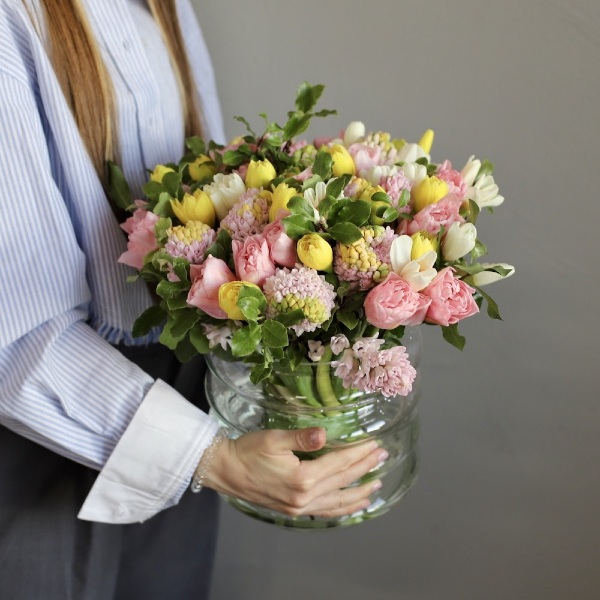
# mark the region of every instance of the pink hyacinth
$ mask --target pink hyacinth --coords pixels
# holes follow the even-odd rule
[[[393,175],[384,177],[380,180],[379,184],[389,196],[392,204],[394,207],[398,208],[399,200],[401,195],[404,190],[410,191],[411,187],[411,183],[404,173],[401,171]],[[400,209],[400,212],[410,212],[410,207],[408,204]]]
[[[416,370],[410,363],[406,350],[402,345],[383,350],[379,349],[385,340],[374,338],[362,338],[355,342],[351,348],[344,351],[339,360],[332,361],[332,365],[335,369],[334,374],[341,378],[344,387],[348,389],[353,388],[370,393],[377,392],[388,398],[398,395],[405,396],[411,392],[413,383],[416,376]]]
[[[351,282],[364,291],[384,280],[391,270],[390,251],[391,244],[397,236],[390,227],[374,226],[361,227],[362,238],[351,244],[336,244],[334,251],[334,271],[340,280]]]
[[[269,222],[269,214],[270,200],[261,196],[261,190],[255,188],[251,188],[245,191],[233,206],[225,217],[220,223],[221,227],[228,231],[233,240],[238,240],[243,241],[246,237],[260,233]]]
[[[191,264],[201,264],[204,260],[206,251],[214,242],[216,238],[216,232],[209,226],[199,221],[189,221],[185,226],[176,226],[167,230],[168,240],[165,246],[165,251],[171,256],[175,258],[180,257],[187,259]]]
[[[335,304],[336,293],[333,286],[314,270],[307,267],[298,267],[291,269],[284,268],[276,270],[276,274],[266,279],[263,290],[267,300],[266,318],[273,318],[279,314],[286,314],[298,309],[303,311],[305,318],[291,327],[297,335],[316,330],[322,323],[329,319]]]

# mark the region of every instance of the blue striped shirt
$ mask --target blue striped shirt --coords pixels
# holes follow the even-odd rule
[[[116,261],[127,245],[98,180],[54,73],[44,44],[20,0],[0,0],[0,401],[0,424],[58,453],[93,468],[102,469],[154,382],[150,377],[111,347],[110,343],[141,343],[131,337],[132,322],[152,302],[144,283],[132,284],[125,281],[132,270]],[[162,47],[148,51],[128,0],[83,1],[113,82],[119,118],[121,164],[136,193],[147,178],[147,169],[159,163],[178,160],[183,150],[183,125],[180,105],[165,105],[163,71],[151,62],[166,51],[158,35],[151,38]],[[198,92],[206,136],[223,140],[222,122],[210,59],[189,0],[178,0],[178,13]],[[38,5],[32,0],[33,15],[43,15]]]

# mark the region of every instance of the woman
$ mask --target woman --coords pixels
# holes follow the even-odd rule
[[[181,367],[157,341],[156,332],[142,340],[131,337],[132,321],[153,301],[143,283],[126,284],[128,271],[116,261],[127,243],[106,195],[105,159],[118,161],[137,195],[152,166],[175,160],[183,153],[184,137],[195,133],[223,141],[221,117],[210,61],[189,0],[110,0],[0,0],[0,203],[0,265],[0,598],[20,599],[207,598],[216,532],[216,496],[209,489],[199,494],[185,493],[195,472],[202,477],[204,486],[293,514],[344,515],[366,506],[376,481],[359,488],[341,489],[386,458],[375,448],[367,445],[302,463],[292,451],[319,449],[325,442],[323,429],[257,432],[232,441],[221,438],[217,424],[202,409],[202,361]]]

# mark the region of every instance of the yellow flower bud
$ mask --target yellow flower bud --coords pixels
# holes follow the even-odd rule
[[[415,212],[422,210],[427,205],[436,203],[448,194],[448,186],[446,182],[434,176],[424,178],[422,181],[412,188],[411,195]]]
[[[319,235],[315,233],[311,233],[303,236],[297,243],[297,253],[300,260],[307,267],[320,271],[326,271],[330,272],[332,270],[333,256],[333,252],[330,244]]]
[[[434,130],[428,129],[423,135],[419,141],[418,144],[423,150],[425,153],[430,154],[431,149],[434,138]]]
[[[216,216],[214,207],[209,195],[200,189],[197,189],[193,194],[185,193],[182,201],[171,199],[171,206],[176,216],[184,225],[191,221],[199,221],[214,228]]]
[[[359,199],[364,200],[370,201],[372,197],[375,193],[380,192],[386,193],[383,187],[378,185],[374,186],[372,185],[368,185],[363,191]]]
[[[276,170],[270,161],[266,159],[262,160],[252,160],[248,165],[245,181],[246,188],[257,188],[266,187],[269,182],[277,176]]]
[[[411,238],[413,242],[411,252],[411,260],[417,260],[424,254],[429,251],[433,251],[437,253],[438,245],[437,236],[428,233],[423,230],[412,235]]]
[[[150,177],[151,180],[157,182],[161,183],[165,174],[171,172],[175,172],[174,169],[167,167],[164,165],[157,165],[153,171]]]
[[[219,306],[227,315],[228,319],[239,320],[247,320],[237,305],[239,295],[243,287],[253,287],[261,290],[258,286],[249,282],[239,281],[233,281],[220,285],[218,292],[218,300]]]
[[[299,193],[293,188],[282,182],[272,190],[272,202],[269,211],[269,222],[273,222],[275,221],[280,210],[285,210],[290,199]]]
[[[335,145],[323,149],[330,154],[333,160],[333,164],[332,168],[334,176],[339,177],[345,174],[355,175],[355,164],[353,158],[345,147],[336,143]]]
[[[216,171],[215,165],[209,156],[205,155],[198,156],[194,162],[189,164],[189,173],[193,180],[197,181],[201,181],[213,176]]]

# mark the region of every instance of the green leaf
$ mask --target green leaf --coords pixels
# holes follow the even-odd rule
[[[249,133],[255,138],[257,137],[255,132],[252,129],[249,123],[244,117],[240,116],[234,116],[234,119],[239,122],[245,125],[246,128]]]
[[[350,244],[361,239],[362,235],[361,230],[355,225],[351,223],[337,223],[337,224],[329,228],[328,232],[334,240],[343,244]]]
[[[312,170],[314,175],[319,175],[324,181],[330,178],[333,160],[330,154],[324,151],[319,151],[316,155]]]
[[[160,305],[153,305],[144,311],[136,320],[133,326],[132,333],[133,337],[141,337],[148,334],[153,328],[161,325],[165,322],[166,314]]]
[[[233,356],[238,357],[248,356],[258,349],[261,339],[261,325],[254,323],[249,323],[248,325],[241,328],[234,333],[231,340],[231,347]]]
[[[187,285],[182,282],[172,282],[167,280],[163,280],[159,282],[156,288],[156,294],[162,298],[167,299],[173,298],[177,296],[183,291],[187,289]]]
[[[465,345],[466,341],[465,337],[459,333],[457,324],[446,326],[441,326],[442,330],[443,338],[449,343],[457,348],[462,351]]]
[[[374,202],[386,202],[387,204],[391,204],[391,200],[388,194],[384,192],[375,192],[371,197],[371,201]]]
[[[358,324],[359,320],[356,312],[352,312],[343,310],[337,310],[336,315],[337,319],[345,326],[352,331]]]
[[[480,208],[478,204],[470,198],[468,205],[469,207],[469,219],[468,219],[471,223],[475,224],[477,220],[480,213]]]
[[[487,248],[481,241],[477,239],[475,243],[475,245],[472,251],[471,252],[471,256],[474,260],[478,258],[487,254]]]
[[[254,366],[251,371],[250,376],[250,380],[253,384],[257,385],[271,376],[272,372],[272,366],[269,364],[261,363]]]
[[[293,113],[284,127],[283,134],[283,138],[287,141],[292,139],[305,131],[309,126],[312,114]]]
[[[289,201],[287,205],[288,210],[293,214],[298,215],[302,215],[312,221],[314,218],[314,211],[312,205],[302,196],[293,196]]]
[[[177,172],[168,172],[162,177],[162,182],[171,197],[181,199],[183,196],[183,191],[181,185],[181,174]]]
[[[122,170],[112,161],[107,161],[109,185],[108,188],[108,194],[110,198],[117,207],[126,210],[133,204],[134,200],[133,196]]]
[[[401,194],[398,201],[398,208],[401,208],[405,206],[409,203],[410,199],[410,194],[409,190],[404,189]]]
[[[325,117],[331,115],[336,115],[338,114],[337,110],[323,109],[314,113],[314,116],[321,117]]]
[[[223,153],[223,163],[229,166],[236,167],[246,162],[248,158],[246,154],[238,150],[229,150]]]
[[[301,215],[292,215],[284,218],[282,221],[286,232],[289,237],[296,240],[309,233],[313,233],[315,229],[313,221],[306,218]]]
[[[338,198],[350,180],[352,175],[346,174],[336,178],[327,184],[326,191],[326,196],[332,196],[334,200]]]
[[[287,313],[282,313],[276,316],[275,320],[279,322],[288,328],[293,325],[299,322],[305,318],[304,312],[300,309],[296,309]]]
[[[166,299],[166,303],[167,307],[170,311],[183,309],[184,308],[188,308],[189,306],[187,302],[187,293],[168,299]]]
[[[167,237],[167,230],[172,226],[172,222],[171,218],[165,217],[160,217],[155,226],[155,232],[157,239],[158,243],[166,243]]]
[[[174,353],[179,362],[184,363],[188,362],[198,354],[196,349],[189,339],[189,336],[186,335],[177,345],[174,351]]]
[[[162,193],[166,193],[167,191],[165,187],[162,183],[155,181],[151,180],[144,184],[142,188],[143,194],[148,198],[153,201],[157,201]]]
[[[153,213],[157,214],[158,216],[163,217],[173,218],[174,216],[171,205],[171,197],[168,192],[164,192],[160,194],[159,199],[157,203],[153,209]]]
[[[307,113],[311,111],[318,101],[322,94],[325,86],[320,84],[313,86],[306,82],[303,82],[298,89],[295,103],[298,110]]]
[[[187,138],[185,142],[186,146],[190,149],[195,156],[198,156],[206,153],[206,146],[204,141],[201,137],[197,136],[194,136]]]
[[[494,171],[494,165],[488,159],[484,159],[478,172],[475,178],[475,182],[482,177],[488,175],[492,175]]]
[[[265,346],[272,348],[283,348],[289,345],[289,341],[286,327],[280,322],[276,320],[266,320],[262,326],[262,340]]]
[[[365,225],[369,220],[371,213],[371,203],[363,200],[356,200],[351,202],[350,202],[340,210],[336,217],[336,222],[341,223],[352,223],[358,227]]]
[[[201,326],[197,325],[190,330],[189,335],[189,339],[191,343],[199,354],[206,354],[210,352],[209,342],[203,331]]]
[[[167,346],[170,350],[175,350],[178,344],[185,335],[185,333],[179,336],[175,336],[172,331],[173,326],[176,324],[177,320],[175,316],[177,313],[175,312],[168,315],[167,321],[160,335],[159,340],[163,345]]]
[[[173,336],[179,338],[183,336],[199,321],[201,314],[196,308],[184,308],[171,313],[173,319],[173,323],[171,326],[171,332]]]
[[[502,320],[497,303],[486,293],[482,291],[480,287],[476,287],[478,293],[486,300],[487,304],[487,313],[489,317],[498,320]]]
[[[248,320],[252,321],[256,321],[264,311],[266,308],[266,299],[261,290],[251,286],[243,286],[240,291],[238,296],[237,305]]]

